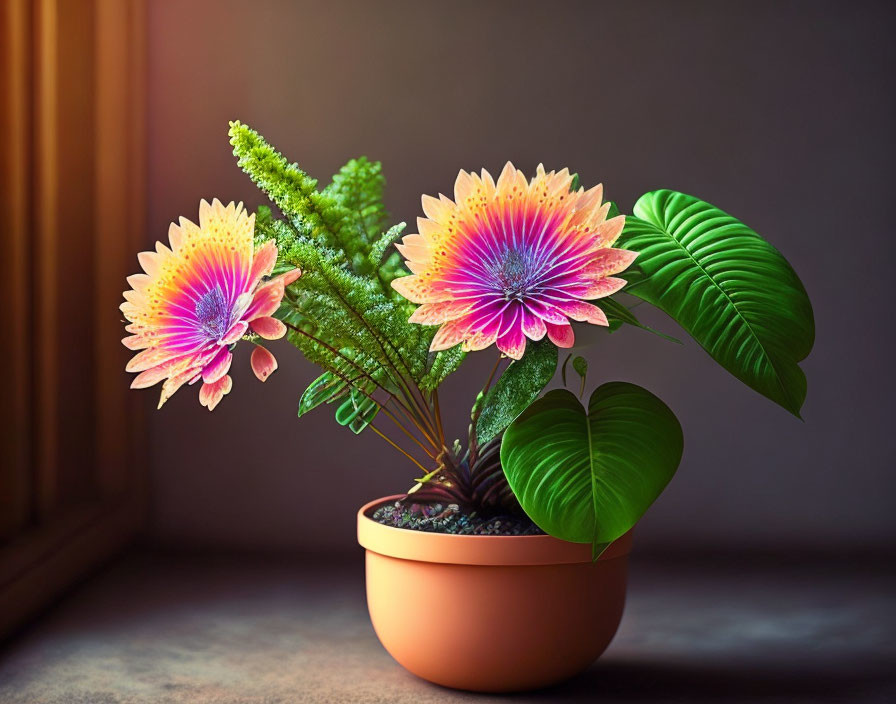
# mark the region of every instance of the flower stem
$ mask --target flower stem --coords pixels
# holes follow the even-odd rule
[[[343,381],[358,390],[377,405],[383,413],[397,425],[401,431],[421,447],[431,459],[436,459],[436,454],[425,447],[382,403],[351,380],[334,370],[335,374]],[[289,323],[285,323],[287,327],[321,345],[340,358],[346,361],[357,369],[378,388],[383,388],[361,366],[335,348],[311,334]],[[406,417],[422,432],[432,446],[434,451],[438,451],[435,441],[427,435],[425,430],[414,417],[406,406],[398,401],[388,390],[383,389],[403,412]]]
[[[372,422],[368,426],[378,435],[413,462],[425,474],[429,472],[425,467],[406,451],[393,441],[376,427]]]

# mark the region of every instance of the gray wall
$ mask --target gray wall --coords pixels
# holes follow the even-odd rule
[[[632,329],[599,338],[587,351],[594,383],[615,378],[636,381],[657,393],[677,412],[686,432],[686,451],[678,476],[640,524],[639,541],[646,548],[872,547],[895,542],[892,328],[894,109],[894,15],[887,3],[762,3],[272,2],[150,2],[150,233],[164,239],[168,222],[182,214],[195,219],[199,197],[264,202],[232,158],[226,136],[228,119],[238,118],[256,127],[290,157],[324,180],[347,159],[360,153],[383,161],[389,183],[387,202],[397,222],[420,215],[420,193],[450,192],[458,169],[484,166],[496,173],[508,157],[522,168],[570,166],[588,185],[602,180],[608,194],[627,210],[641,193],[661,186],[694,193],[744,219],[779,248],[799,272],[814,302],[817,346],[805,365],[810,388],[802,423],[726,375],[691,340],[677,346]],[[150,411],[154,539],[172,544],[275,549],[352,549],[355,509],[366,500],[408,488],[413,468],[371,433],[356,438],[323,411],[296,420],[296,399],[316,370],[283,342],[276,347],[281,368],[264,386],[250,375],[246,345],[236,356],[234,391],[212,415],[199,406],[195,389],[181,390],[161,412]],[[476,354],[447,388],[457,434],[492,356]],[[657,326],[676,335],[670,320],[647,315]]]

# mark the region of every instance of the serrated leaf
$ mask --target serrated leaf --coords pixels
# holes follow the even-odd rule
[[[402,233],[406,227],[406,223],[400,222],[381,235],[374,243],[371,248],[368,258],[370,263],[375,267],[379,267],[385,255],[387,249],[391,246],[401,237]]]
[[[557,369],[558,355],[557,347],[546,338],[538,342],[529,343],[525,353],[521,359],[510,364],[486,396],[476,427],[477,443],[482,446],[502,432],[538,395],[550,381]]]
[[[563,389],[553,390],[535,402],[507,428],[502,439],[501,460],[508,483],[528,516],[549,535],[572,542],[591,543],[595,557],[609,544],[631,529],[671,480],[681,459],[683,444],[681,427],[671,410],[658,398],[641,387],[626,382],[611,382],[601,386],[591,395],[587,411],[570,391]]]
[[[639,252],[639,258],[624,276],[630,282],[625,291],[660,308],[678,322],[718,363],[747,385],[798,416],[806,394],[806,378],[798,365],[810,352],[814,342],[814,320],[811,304],[801,281],[783,256],[749,227],[714,206],[692,196],[661,189],[642,196],[634,206],[634,217],[627,217],[624,230],[616,246]]]

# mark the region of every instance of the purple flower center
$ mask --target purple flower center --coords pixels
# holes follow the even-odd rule
[[[523,300],[532,289],[532,268],[531,263],[525,253],[505,247],[499,260],[488,267],[498,286],[498,291],[507,301],[514,300]]]
[[[221,287],[217,285],[205,294],[196,302],[195,309],[196,318],[200,328],[210,339],[217,340],[221,339],[230,327],[231,312]]]

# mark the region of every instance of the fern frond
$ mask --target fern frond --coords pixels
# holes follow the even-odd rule
[[[323,192],[325,196],[332,198],[344,208],[355,216],[368,243],[374,241],[387,225],[388,215],[383,202],[385,179],[382,173],[382,166],[380,162],[372,162],[363,157],[351,160],[343,166]]]

